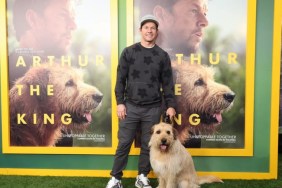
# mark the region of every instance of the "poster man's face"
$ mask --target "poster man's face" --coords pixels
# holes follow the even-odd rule
[[[36,32],[35,34],[38,40],[38,44],[42,50],[44,50],[47,55],[51,55],[60,56],[65,54],[70,45],[72,37],[72,32],[76,27],[73,8],[72,1],[68,0],[52,0],[46,9],[44,10],[43,15],[38,16],[38,24],[36,28],[35,27]]]
[[[169,27],[164,28],[164,34],[166,35],[165,40],[168,40],[167,43],[175,52],[184,54],[196,52],[203,37],[203,29],[208,25],[208,21],[206,17],[207,9],[207,5],[205,0],[178,0],[178,2],[173,6],[171,11],[166,11],[168,12],[169,24],[166,25]]]

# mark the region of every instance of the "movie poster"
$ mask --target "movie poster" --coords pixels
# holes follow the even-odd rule
[[[201,155],[252,155],[253,115],[253,85],[254,59],[252,59],[254,54],[254,25],[250,23],[255,21],[255,14],[253,13],[251,1],[243,0],[236,1],[230,0],[214,0],[210,1],[200,0],[193,1],[189,0],[169,1],[134,0],[132,4],[128,0],[128,5],[132,5],[134,18],[133,19],[133,31],[132,38],[128,38],[129,44],[140,41],[139,25],[141,17],[147,14],[152,14],[159,20],[159,33],[157,41],[158,45],[168,52],[171,58],[174,77],[175,89],[175,93],[177,104],[177,114],[174,120],[174,127],[178,130],[179,136],[185,147],[191,149],[192,154]],[[137,147],[140,140],[136,139]]]
[[[52,0],[48,1],[36,0],[8,0],[7,5],[7,44],[8,50],[7,54],[8,70],[7,80],[9,100],[8,145],[9,151],[16,152],[18,147],[24,150],[18,150],[25,153],[24,148],[36,147],[41,148],[39,153],[56,153],[59,149],[53,151],[52,148],[76,147],[77,150],[63,150],[63,153],[107,153],[107,149],[112,149],[112,86],[111,82],[112,76],[112,65],[114,61],[112,54],[117,53],[117,49],[112,52],[112,42],[117,42],[117,38],[111,32],[116,30],[113,17],[116,12],[113,8],[117,3],[112,0],[107,0],[102,2],[95,0]]]

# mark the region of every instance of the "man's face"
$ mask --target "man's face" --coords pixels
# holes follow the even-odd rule
[[[157,37],[157,32],[158,30],[155,23],[151,22],[148,22],[146,23],[140,28],[141,38],[142,41],[152,43],[150,42],[155,42],[155,41]]]
[[[39,23],[37,28],[36,26],[36,32],[35,34],[37,38],[38,44],[40,49],[44,51],[46,55],[62,56],[66,53],[71,43],[72,36],[72,32],[76,27],[76,26],[72,1],[68,0],[51,0],[50,4],[47,7],[44,11],[43,14],[39,16]]]
[[[163,31],[165,35],[165,39],[169,46],[173,51],[177,53],[181,53],[190,55],[190,53],[195,53],[198,49],[201,41],[203,37],[203,29],[208,25],[208,21],[206,17],[207,7],[206,0],[178,0],[174,6],[173,6],[171,11],[167,11],[169,18],[169,24],[167,24]]]

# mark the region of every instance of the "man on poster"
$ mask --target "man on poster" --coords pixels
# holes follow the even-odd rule
[[[170,54],[171,58],[175,58],[175,54],[182,54],[186,57],[189,57],[191,53],[196,53],[198,50],[201,42],[203,38],[204,30],[208,25],[207,14],[207,0],[177,0],[173,1],[167,0],[158,1],[154,0],[152,2],[148,2],[151,7],[148,7],[147,2],[142,1],[140,5],[141,10],[141,14],[149,11],[144,9],[150,8],[152,12],[160,22],[160,32],[158,37],[157,42],[160,46]]]
[[[72,33],[76,28],[74,9],[74,0],[43,0],[45,1],[37,0],[16,0],[13,9],[13,23],[19,45],[9,56],[9,81],[10,89],[16,79],[24,75],[25,72],[32,66],[34,61],[45,62],[48,60],[47,56],[54,56],[54,59],[66,54],[70,46],[72,38]],[[37,60],[34,59],[36,56]]]
[[[204,29],[208,26],[207,13],[207,0],[162,0],[160,1],[156,0],[151,1],[140,1],[140,9],[141,15],[151,12],[156,16],[160,23],[159,32],[159,36],[157,42],[162,48],[168,52],[172,61],[177,61],[177,57],[176,54],[182,54],[185,61],[189,61],[190,57],[190,54],[198,52],[200,44],[203,38],[204,33]],[[185,143],[185,147],[201,147],[201,139],[190,138],[188,142]]]

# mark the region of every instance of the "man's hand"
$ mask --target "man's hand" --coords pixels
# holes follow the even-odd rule
[[[171,107],[169,107],[166,112],[166,116],[167,114],[170,118],[172,121],[172,119],[175,115],[176,113],[175,109]]]
[[[124,104],[120,104],[118,105],[117,106],[117,115],[120,120],[126,119],[125,118],[127,114],[126,112],[126,108]]]

